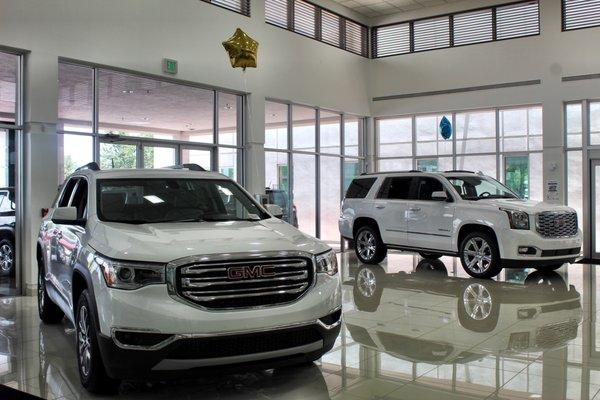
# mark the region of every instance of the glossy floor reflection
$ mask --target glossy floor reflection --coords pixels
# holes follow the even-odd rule
[[[193,380],[162,382],[123,382],[118,398],[145,399],[402,399],[589,399],[600,398],[600,328],[597,322],[600,267],[576,264],[563,267],[556,273],[540,273],[533,270],[505,270],[497,280],[475,280],[465,274],[456,259],[445,257],[437,261],[429,261],[410,254],[393,254],[380,266],[360,265],[350,252],[341,256],[341,271],[344,296],[344,326],[334,349],[312,366],[238,374],[200,377]],[[49,399],[72,399],[93,398],[80,385],[76,364],[73,330],[66,322],[56,326],[45,326],[40,323],[34,297],[0,298],[0,383]]]

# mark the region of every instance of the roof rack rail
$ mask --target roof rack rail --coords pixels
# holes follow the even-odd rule
[[[75,170],[75,172],[88,169],[94,171],[99,171],[100,169],[99,164],[95,162],[91,162],[89,163],[79,167]]]
[[[361,173],[361,176],[367,175],[384,174],[403,173],[421,173],[424,171],[418,170],[399,170],[395,171],[389,171],[371,172],[367,172]]]
[[[166,168],[175,169],[187,169],[191,171],[199,171],[203,172],[207,170],[205,169],[199,165],[194,163],[186,163],[184,164],[170,166]]]
[[[447,173],[475,173],[474,171],[466,170],[448,170],[443,172]]]

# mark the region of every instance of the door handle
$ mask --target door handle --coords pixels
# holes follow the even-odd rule
[[[421,210],[421,208],[419,207],[412,207],[408,209],[410,210],[409,211],[417,212]]]
[[[380,203],[380,205],[376,205],[375,208],[378,209],[384,209],[385,207],[385,205],[381,205]]]

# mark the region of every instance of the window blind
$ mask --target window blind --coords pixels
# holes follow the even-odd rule
[[[509,4],[488,7],[398,23],[374,27],[371,34],[372,42],[372,57],[383,57],[422,51],[488,42],[496,40],[507,39],[536,35],[540,34],[539,11],[539,0],[529,0]],[[590,0],[590,2],[600,3],[600,0]],[[582,2],[586,0],[563,0]]]
[[[562,8],[563,30],[570,30],[600,26],[600,0],[562,0]]]
[[[369,31],[368,27],[338,14],[330,10],[323,8],[305,0],[265,0],[265,21],[272,25],[280,27],[365,57],[369,56]],[[230,1],[240,1],[238,0],[226,0]]]
[[[239,13],[246,16],[250,16],[250,0],[202,0],[202,1]]]

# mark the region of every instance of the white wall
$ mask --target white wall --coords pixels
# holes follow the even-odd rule
[[[35,281],[35,239],[40,220],[40,208],[49,206],[56,193],[58,163],[56,139],[57,101],[57,63],[60,56],[160,75],[162,57],[173,58],[179,60],[179,72],[176,78],[249,93],[250,120],[247,135],[248,190],[255,192],[264,191],[264,98],[272,97],[363,115],[370,113],[366,76],[370,60],[264,23],[264,1],[253,0],[251,18],[196,0],[0,0],[0,45],[25,49],[31,52],[27,58],[25,109],[26,137],[25,234],[23,259],[25,282],[31,288]],[[259,42],[258,68],[245,72],[231,68],[221,42],[230,37],[238,26]],[[321,4],[354,19],[365,20],[336,3],[320,0]]]

